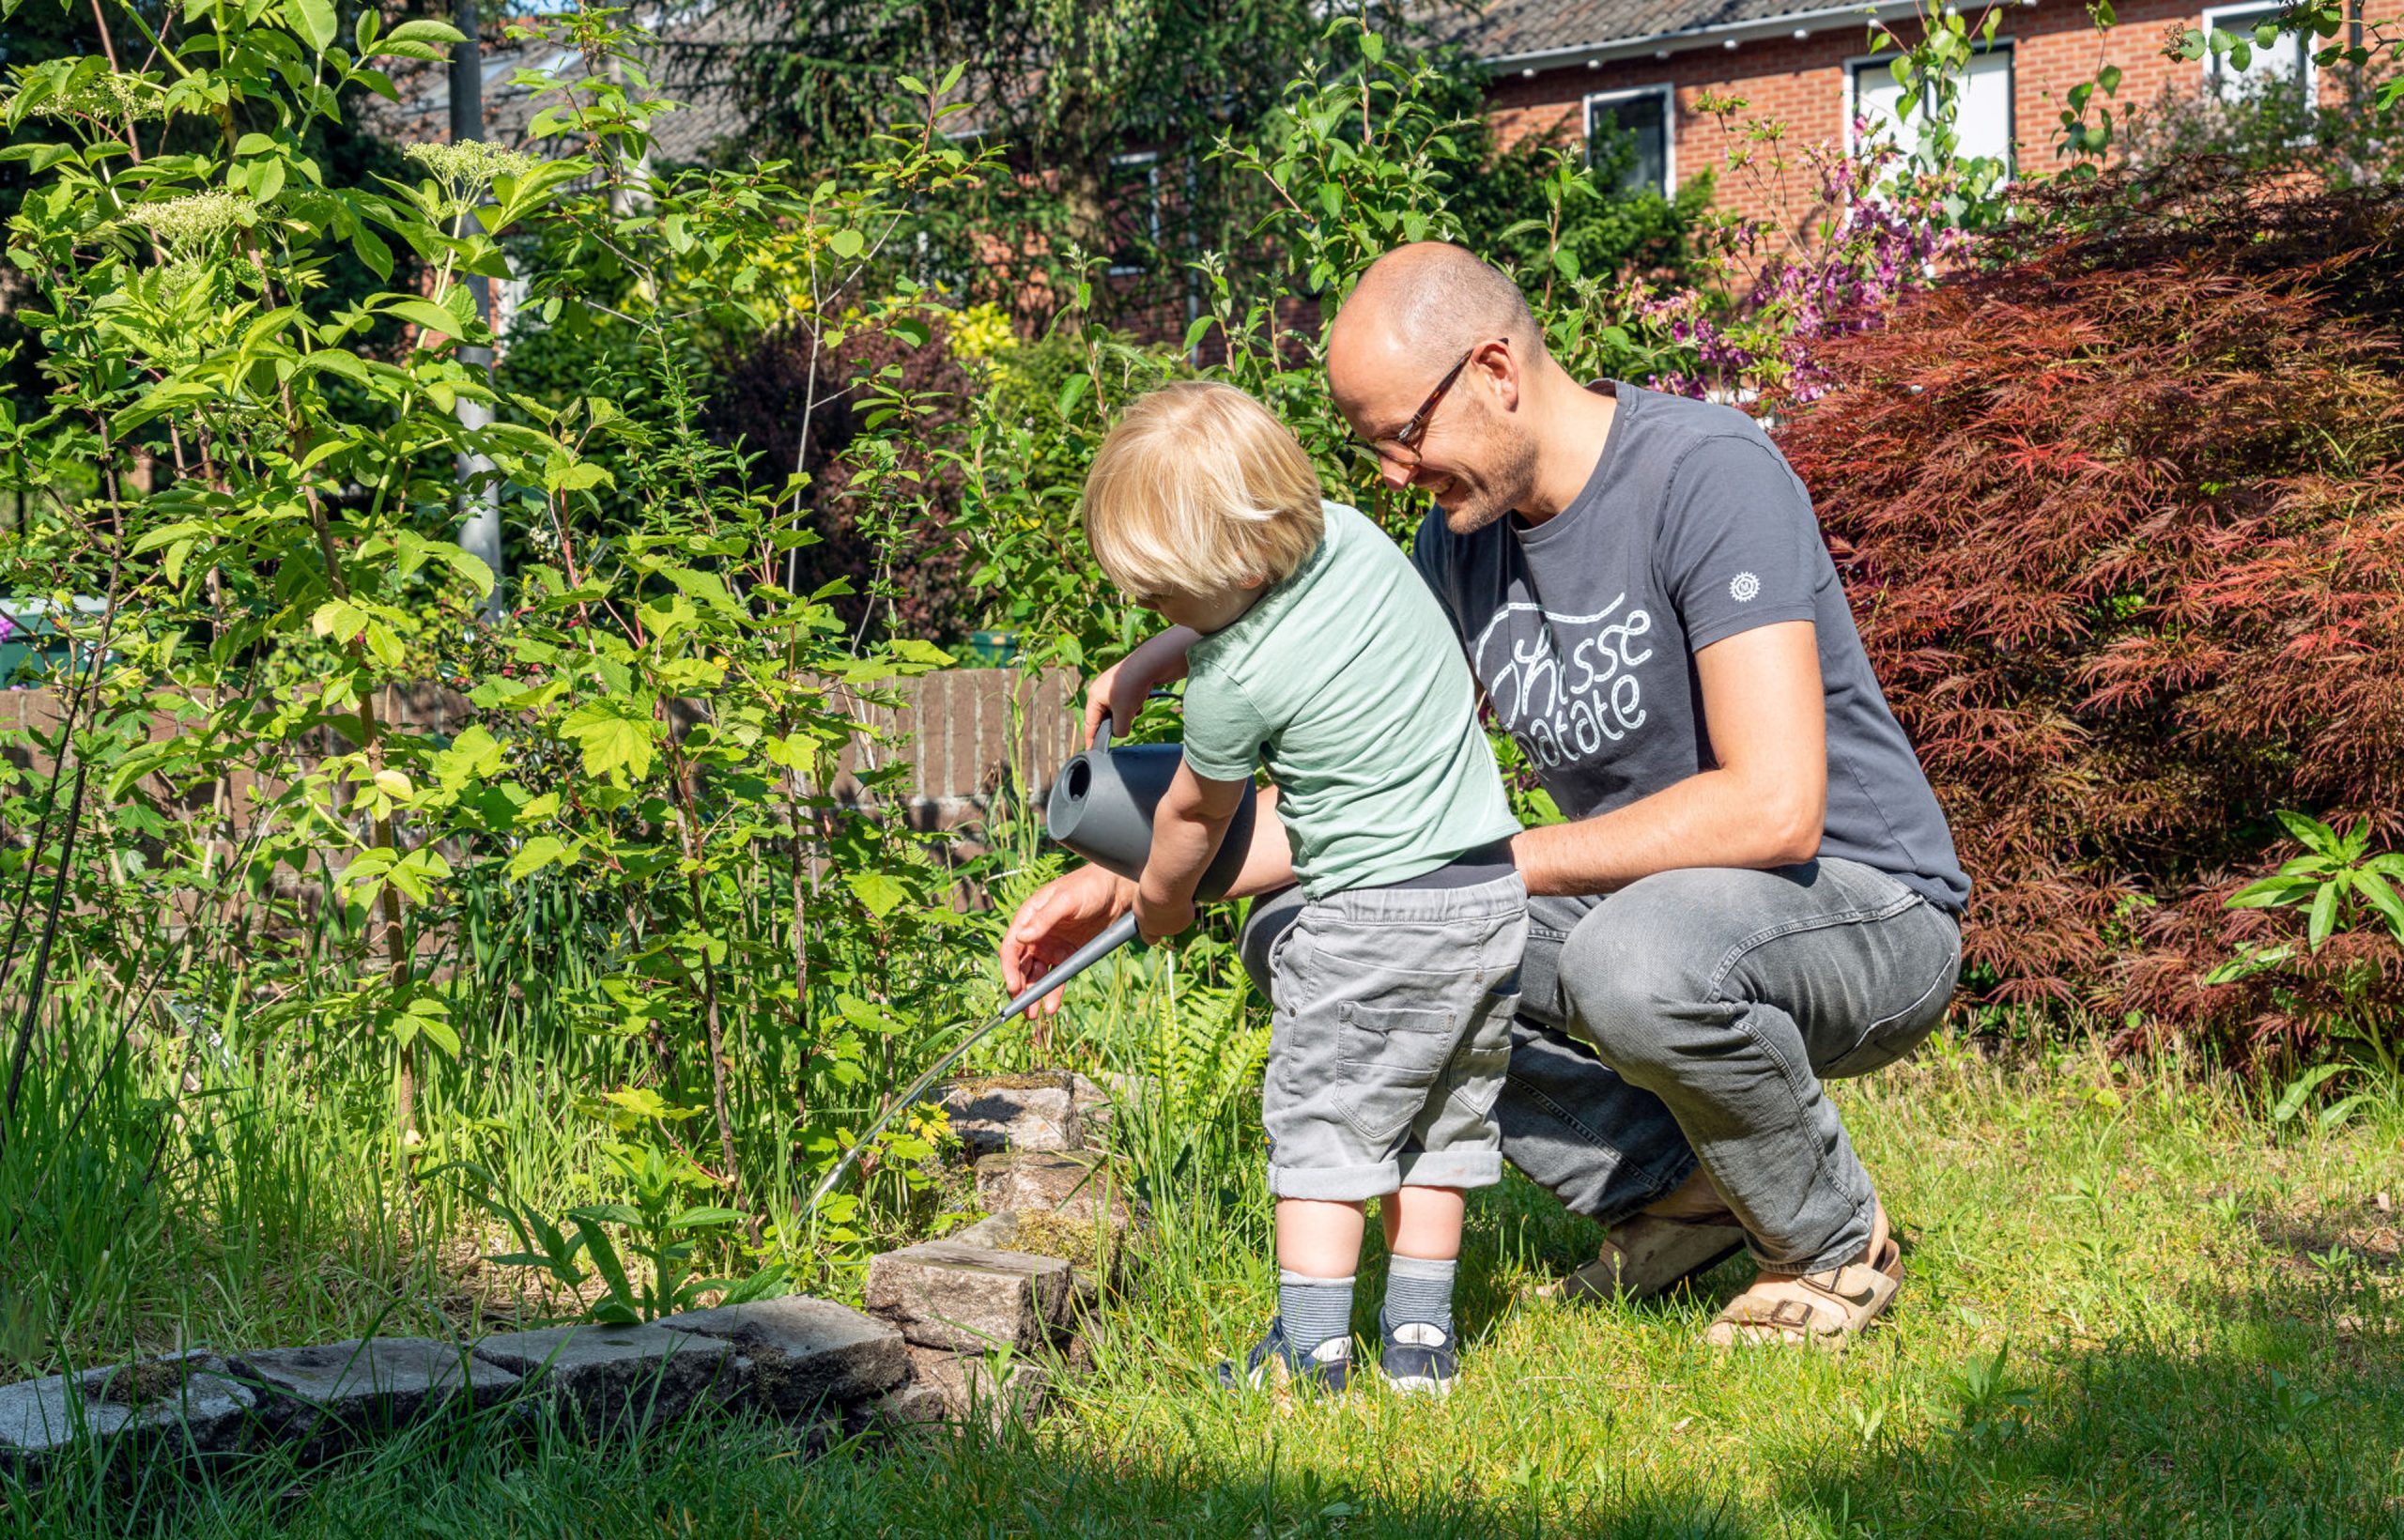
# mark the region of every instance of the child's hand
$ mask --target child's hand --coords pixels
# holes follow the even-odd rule
[[[1191,896],[1173,901],[1158,901],[1140,887],[1135,903],[1135,912],[1140,932],[1147,942],[1157,943],[1181,933],[1193,925],[1196,916],[1195,905]]]

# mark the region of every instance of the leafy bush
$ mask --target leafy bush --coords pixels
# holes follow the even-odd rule
[[[914,206],[981,175],[988,159],[917,127],[840,187],[789,183],[777,167],[661,176],[645,167],[653,104],[622,84],[640,40],[594,9],[534,24],[564,76],[520,76],[544,101],[536,153],[468,141],[410,146],[387,181],[329,155],[345,96],[384,85],[377,60],[430,58],[457,34],[431,20],[335,30],[331,7],[288,0],[232,11],[197,0],[162,14],[146,75],[70,54],[18,70],[4,116],[32,179],[7,252],[42,346],[42,394],[0,416],[0,455],[26,457],[44,497],[0,543],[0,592],[52,593],[78,643],[59,723],[0,734],[0,904],[9,912],[0,965],[11,1009],[0,1094],[0,1293],[54,1236],[18,1229],[54,1172],[79,1169],[73,1141],[200,1151],[213,1132],[192,1067],[243,1068],[347,1125],[378,1127],[395,1173],[476,1161],[504,1179],[494,1200],[523,1215],[582,1179],[575,1253],[609,1274],[625,1310],[672,1304],[697,1271],[822,1269],[876,1214],[857,1201],[798,1216],[789,1198],[896,1070],[889,1035],[947,1022],[991,989],[951,962],[973,919],[938,901],[952,878],[907,831],[838,817],[825,790],[883,681],[948,661],[917,639],[857,646],[820,592],[790,586],[812,512],[781,479],[752,489],[703,431],[694,361],[709,344],[790,312],[789,285],[851,331],[925,339],[917,299],[864,286],[871,261]],[[490,342],[463,280],[513,275],[544,326],[605,332],[588,376],[533,392],[498,388],[462,346]],[[840,467],[843,487],[897,530],[922,516],[907,406],[876,381]],[[20,1139],[36,1109],[73,1105],[130,1058],[162,1093],[117,1130]],[[480,618],[497,575],[449,538],[470,491],[492,495],[519,537],[515,588],[498,624]],[[455,692],[441,724],[392,707],[438,682]],[[329,282],[346,263],[378,280],[362,297]],[[599,1147],[573,1125],[603,1119],[625,1138]],[[135,156],[195,127],[193,153]]]
[[[2345,186],[2372,186],[2404,177],[2404,138],[2395,114],[2377,106],[2384,79],[2404,78],[2404,69],[2390,63],[2337,70],[2337,91],[2323,97],[2319,77],[2313,83],[2315,100],[2307,100],[2304,82],[2281,78],[2254,81],[2227,99],[2210,89],[2165,87],[2150,104],[2131,109],[2121,125],[2121,147],[2132,166],[2151,170],[2211,154],[2225,157],[2241,175],[2272,176],[2304,173]]]
[[[2366,931],[2227,989],[2205,987],[2203,975],[2277,922],[2222,901],[2291,852],[2272,809],[2366,817],[2391,840],[2404,817],[2404,413],[2397,410],[2404,205],[2392,192],[2274,194],[2204,165],[2054,192],[2052,226],[2073,232],[1907,305],[1886,330],[1824,342],[1817,356],[1836,386],[1782,430],[1784,450],[1813,491],[1878,671],[1939,793],[1975,885],[1965,946],[1977,998],[2123,1013],[2241,1048],[2309,1038],[2350,965],[2376,962],[2370,1003],[2392,1013],[2404,999],[2404,954]]]

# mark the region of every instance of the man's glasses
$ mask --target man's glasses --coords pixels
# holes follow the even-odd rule
[[[1483,343],[1473,344],[1445,374],[1404,426],[1389,439],[1360,441],[1381,460],[1416,471],[1419,464],[1419,447],[1430,426],[1432,415]]]

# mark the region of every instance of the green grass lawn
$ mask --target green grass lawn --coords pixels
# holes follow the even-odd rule
[[[1097,1346],[1098,1367],[1029,1432],[840,1446],[817,1458],[779,1428],[722,1422],[597,1451],[545,1432],[512,1440],[426,1430],[312,1477],[267,1468],[99,1493],[85,1481],[6,1495],[7,1528],[59,1533],[783,1536],[829,1534],[2329,1535],[2404,1534],[2404,1265],[2386,1194],[2404,1199],[2397,1126],[2275,1132],[2233,1096],[2165,1070],[2118,1073],[2093,1056],[2005,1070],[1940,1039],[1919,1062],[1842,1089],[1852,1130],[1904,1239],[1908,1282],[1887,1323],[1842,1358],[1767,1350],[1729,1358],[1700,1346],[1702,1326],[1745,1274],[1733,1263],[1678,1301],[1608,1309],[1521,1301],[1520,1289],[1584,1258],[1593,1234],[1517,1180],[1475,1206],[1462,1304],[1467,1380],[1442,1404],[1364,1393],[1332,1403],[1210,1391],[1210,1362],[1248,1342],[1272,1294],[1258,1174],[1216,1200],[1171,1206],[1136,1294],[1114,1310]]]

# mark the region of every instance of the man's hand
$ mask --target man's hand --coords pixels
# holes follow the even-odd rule
[[[1090,746],[1105,715],[1114,724],[1114,734],[1122,735],[1131,730],[1150,691],[1163,683],[1182,677],[1186,671],[1186,652],[1198,638],[1198,633],[1182,626],[1171,628],[1139,645],[1124,658],[1097,674],[1088,685],[1084,716],[1085,743]]]
[[[1086,865],[1071,870],[1037,889],[1021,904],[1005,933],[1000,951],[1005,986],[1013,997],[1130,910],[1135,900],[1135,885],[1099,866]],[[1062,991],[1056,991],[1029,1009],[1030,1016],[1050,1016],[1060,1009]]]

